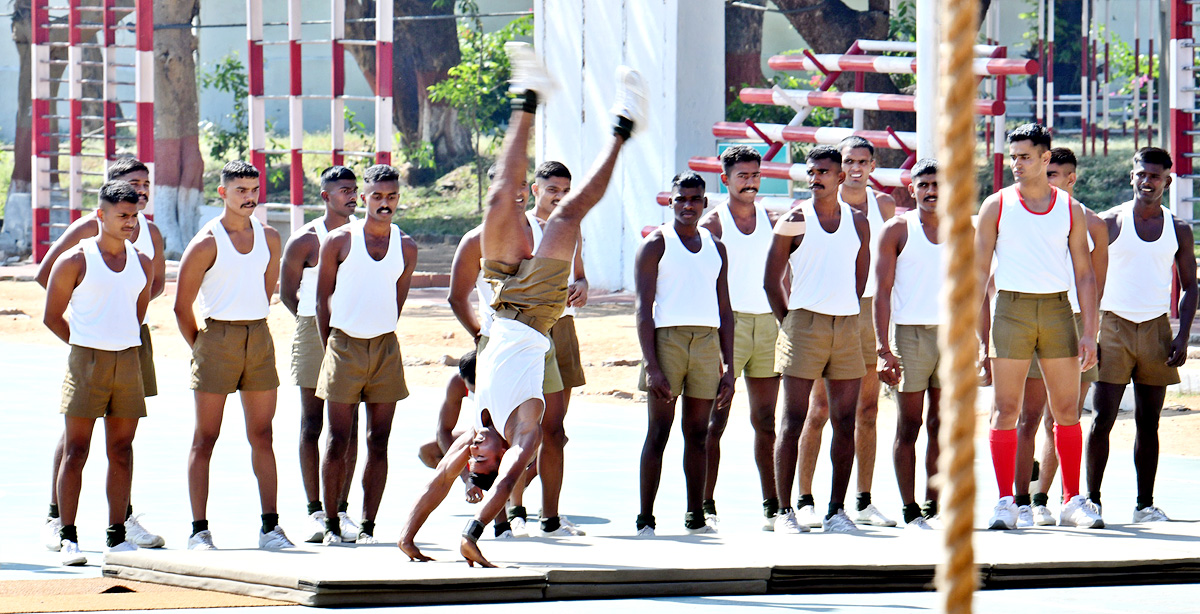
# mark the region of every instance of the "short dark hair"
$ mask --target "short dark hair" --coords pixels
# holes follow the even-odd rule
[[[535,181],[552,178],[564,178],[568,180],[572,179],[570,171],[563,163],[556,161],[545,161],[538,166],[535,172]]]
[[[476,359],[477,355],[476,350],[471,350],[459,357],[458,368],[458,374],[463,381],[473,386],[475,385],[476,369]]]
[[[852,135],[843,139],[837,146],[839,152],[849,149],[863,148],[868,150],[873,158],[875,154],[875,147],[866,139],[860,136]]]
[[[498,469],[489,473],[482,473],[470,472],[468,477],[471,483],[483,490],[489,490],[498,476]]]
[[[323,190],[330,182],[348,180],[353,181],[357,181],[357,177],[351,169],[345,166],[340,165],[336,165],[327,168],[322,171],[319,178],[320,184]]]
[[[810,163],[819,160],[829,160],[839,165],[842,163],[842,156],[839,149],[826,145],[820,145],[810,150],[806,156],[806,162]]]
[[[1009,132],[1007,136],[1007,143],[1012,144],[1019,141],[1027,140],[1032,142],[1036,146],[1041,146],[1048,150],[1052,147],[1052,136],[1048,129],[1044,126],[1038,123],[1026,123]]]
[[[761,164],[762,160],[761,154],[753,148],[747,145],[740,144],[729,147],[722,152],[719,157],[722,167],[723,172],[727,174],[731,171],[734,166],[740,163],[751,162]]]
[[[932,174],[936,174],[938,171],[938,164],[936,160],[932,158],[922,158],[916,162],[910,173],[910,177],[914,178],[925,175]]]
[[[234,179],[255,179],[259,178],[260,174],[257,168],[250,164],[242,160],[233,160],[226,163],[221,171],[221,183],[225,184]]]
[[[375,184],[390,181],[399,181],[400,177],[399,172],[392,166],[384,164],[377,164],[368,168],[364,173],[364,184]]]
[[[1172,168],[1173,164],[1172,158],[1168,152],[1158,147],[1144,147],[1135,152],[1133,159],[1134,163],[1156,164],[1163,167],[1163,169],[1168,170]]]
[[[677,174],[672,180],[672,191],[676,192],[681,188],[694,188],[698,187],[703,191],[706,187],[706,183],[702,177],[697,173],[689,170]]]
[[[131,173],[141,171],[149,173],[149,169],[144,163],[137,159],[132,157],[123,157],[112,162],[107,171],[107,178],[110,180],[117,180]]]
[[[1066,147],[1055,147],[1050,150],[1051,156],[1049,163],[1059,165],[1069,165],[1073,167],[1078,167],[1077,158],[1072,150]]]
[[[139,201],[139,196],[131,184],[125,181],[119,180],[104,182],[99,191],[99,202],[100,206],[111,205],[124,202],[137,205]]]

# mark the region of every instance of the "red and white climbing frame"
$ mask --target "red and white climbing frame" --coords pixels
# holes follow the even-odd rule
[[[1173,181],[1170,191],[1170,207],[1173,213],[1182,219],[1193,220],[1194,203],[1200,200],[1195,194],[1195,180],[1200,177],[1195,172],[1195,159],[1200,156],[1195,147],[1195,140],[1200,133],[1196,128],[1195,118],[1200,112],[1197,104],[1196,47],[1195,33],[1200,23],[1200,0],[1173,0],[1172,5],[1169,51],[1169,63],[1171,90],[1169,94],[1170,137],[1169,148],[1173,158]]]

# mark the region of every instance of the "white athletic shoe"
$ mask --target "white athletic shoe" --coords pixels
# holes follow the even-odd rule
[[[60,533],[63,525],[60,518],[47,518],[46,522],[44,526],[45,544],[48,550],[56,552],[60,551],[62,544],[62,540]]]
[[[513,518],[509,522],[513,537],[529,537],[528,527],[525,519],[518,516]]]
[[[1023,505],[1018,507],[1016,528],[1025,528],[1034,526],[1034,521],[1031,506]]]
[[[700,535],[717,534],[718,531],[711,525],[706,523],[700,527],[695,529],[685,527],[686,532],[691,535]]]
[[[992,530],[1010,530],[1016,528],[1018,509],[1014,502],[1014,498],[1010,496],[1000,498],[994,509],[994,513],[989,521],[988,528]]]
[[[706,524],[716,527],[720,524],[720,517],[715,514],[705,514],[705,520]]]
[[[496,535],[494,539],[499,540],[511,540],[516,538],[511,530],[506,530],[498,535]]]
[[[635,134],[645,126],[648,115],[648,96],[647,85],[639,72],[627,66],[620,66],[617,70],[617,95],[611,111],[614,115],[628,119],[633,123],[631,133]]]
[[[159,535],[150,532],[139,522],[140,514],[126,519],[124,523],[126,531],[127,541],[131,542],[141,548],[162,548],[165,544],[165,540]]]
[[[1105,524],[1098,507],[1083,495],[1076,495],[1065,504],[1060,514],[1059,525],[1064,526],[1073,526],[1083,528],[1104,528]]]
[[[917,516],[915,519],[905,524],[905,529],[916,530],[933,530],[933,528],[923,516]]]
[[[268,533],[263,533],[259,530],[259,549],[268,550],[279,550],[293,548],[294,544],[289,540],[280,526],[276,525],[274,529]]]
[[[796,522],[802,526],[813,528],[821,528],[823,518],[815,511],[815,506],[807,505],[796,510],[795,515]]]
[[[355,543],[359,545],[370,545],[377,544],[380,542],[372,535],[368,534],[364,532],[360,532],[357,538]]]
[[[586,535],[586,533],[575,524],[566,516],[559,516],[560,525],[568,527],[573,530],[577,532],[576,535]]]
[[[826,533],[852,533],[857,532],[857,528],[854,522],[849,518],[844,509],[839,509],[834,515],[822,521],[822,530]]]
[[[305,533],[309,536],[304,540],[307,543],[323,543],[325,537],[327,516],[322,509],[309,515],[307,523],[309,526]]]
[[[66,539],[60,540],[60,553],[62,557],[62,564],[65,566],[79,566],[86,565],[87,560],[80,550],[77,542]]]
[[[1168,522],[1172,520],[1160,509],[1154,506],[1148,506],[1148,507],[1136,510],[1133,515],[1133,523],[1164,522]]]
[[[809,532],[809,527],[805,524],[798,522],[796,511],[790,511],[786,513],[780,513],[775,516],[773,531],[777,534],[797,534]]]
[[[1032,514],[1033,524],[1036,526],[1051,526],[1056,524],[1056,521],[1053,515],[1050,511],[1047,506],[1040,505],[1032,506]]]
[[[559,87],[554,79],[549,73],[541,59],[538,58],[531,45],[520,42],[507,42],[505,46],[505,51],[508,56],[511,70],[510,85],[509,91],[520,95],[528,90],[537,93],[539,103],[544,103]]]
[[[656,536],[654,527],[647,525],[637,530],[636,535],[638,537],[654,537]]]
[[[327,530],[322,535],[322,539],[320,542],[323,546],[344,547],[351,547],[355,546],[355,542],[348,542],[342,539],[341,535]]]
[[[338,512],[340,532],[343,541],[354,542],[362,529],[349,517],[348,512]]]
[[[778,514],[770,516],[765,516],[763,521],[762,530],[769,532],[773,532],[776,518]]]
[[[895,527],[897,523],[883,515],[879,509],[874,504],[869,504],[866,508],[857,512],[857,516],[855,522],[858,524],[868,524],[873,526],[886,527]]]
[[[203,530],[189,537],[187,546],[189,550],[216,550],[210,530]]]
[[[139,548],[136,544],[128,539],[115,546],[107,547],[106,549],[106,553],[130,552],[138,550]]]

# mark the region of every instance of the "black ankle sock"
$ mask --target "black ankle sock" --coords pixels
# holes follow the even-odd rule
[[[59,509],[57,504],[49,504],[48,518],[60,518],[60,514]]]
[[[266,513],[261,515],[262,525],[262,533],[265,534],[269,533],[277,527],[279,523],[279,517],[278,513]]]
[[[126,540],[126,530],[124,524],[115,524],[108,527],[106,533],[107,533],[106,542],[108,547],[111,548],[120,544]]]
[[[927,500],[921,507],[922,514],[926,519],[930,519],[938,515],[938,502],[935,500]]]
[[[797,500],[797,508],[801,508],[807,506],[815,506],[815,501],[812,494],[801,494]]]
[[[364,519],[360,525],[360,532],[369,536],[373,536],[375,527],[375,522],[371,520]]]
[[[131,504],[128,504],[125,519],[126,520],[130,519],[133,515],[133,508]]]
[[[1048,493],[1034,493],[1031,498],[1031,504],[1034,506],[1047,506],[1049,501]]]
[[[1031,496],[1028,494],[1018,494],[1014,496],[1014,504],[1018,506],[1031,506]]]
[[[77,543],[78,541],[76,525],[64,525],[60,530],[59,535],[60,539],[72,541]]]
[[[844,509],[844,502],[830,502],[828,506],[828,511],[825,517],[826,519],[830,519],[840,511]]]
[[[657,526],[653,515],[638,514],[636,521],[636,528],[639,530],[647,526],[653,529]]]
[[[348,501],[342,501],[338,506],[338,513],[348,512]]]
[[[196,520],[192,522],[192,531],[191,535],[194,536],[200,532],[209,530],[208,520]]]
[[[323,507],[321,502],[318,500],[316,501],[310,501],[307,506],[307,514],[311,515],[317,512],[323,511]]]
[[[704,515],[702,510],[700,513],[690,511],[685,513],[685,528],[690,529],[699,529],[705,525]]]
[[[909,523],[917,518],[922,516],[921,506],[914,502],[903,506],[903,516],[905,524]]]
[[[523,506],[511,506],[508,511],[508,518],[510,522],[515,518],[520,518],[524,521],[527,521],[527,509]]]
[[[547,532],[552,532],[558,530],[561,525],[560,517],[554,516],[555,517],[542,518],[540,523],[542,531]]]
[[[1141,510],[1145,508],[1153,506],[1153,497],[1137,497],[1137,502],[1136,509]]]
[[[629,139],[632,133],[634,126],[634,122],[630,119],[622,116],[618,116],[613,127],[613,134],[619,136],[624,139]]]
[[[857,494],[856,501],[856,510],[861,511],[866,509],[871,503],[871,496],[869,492],[861,492]]]
[[[779,503],[777,497],[771,497],[763,501],[764,516],[768,518],[776,516],[779,511]]]
[[[702,510],[705,515],[717,515],[717,512],[715,504],[715,500],[710,499],[702,501]]]
[[[1100,496],[1101,495],[1100,491],[1092,491],[1088,493],[1088,497],[1091,501],[1097,505],[1101,505],[1101,501]]]
[[[511,527],[510,523],[506,521],[496,520],[494,524],[494,528],[495,536],[498,537],[502,534],[507,531],[511,531]]]
[[[339,536],[341,535],[340,528],[340,518],[334,514],[333,516],[327,516],[325,521],[326,527],[326,531]]]

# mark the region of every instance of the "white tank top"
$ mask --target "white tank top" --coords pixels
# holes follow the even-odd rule
[[[1068,293],[1068,298],[1074,313],[1077,314],[1081,313],[1081,309],[1079,305],[1077,293],[1077,288],[1075,283],[1071,283]],[[1095,248],[1095,244],[1087,228],[1086,211],[1084,223],[1089,256]],[[1072,272],[1072,281],[1073,279],[1073,263],[1070,258],[1069,250],[1067,255],[1068,261],[1068,266]],[[1100,295],[1103,289],[1098,284],[1096,288],[1097,295]]]
[[[685,247],[671,223],[660,227],[664,242],[664,251],[659,261],[653,314],[656,328],[683,326],[697,326],[720,327],[720,316],[717,295],[717,282],[722,264],[722,259],[717,249],[711,233],[705,228],[697,228],[702,242],[700,250],[694,253]]]
[[[1146,322],[1169,312],[1173,279],[1172,266],[1179,245],[1174,231],[1174,217],[1166,208],[1162,208],[1163,226],[1160,236],[1151,242],[1144,241],[1137,235],[1132,204],[1120,206],[1119,213],[1121,224],[1119,235],[1109,245],[1109,262],[1106,288],[1099,307],[1132,322]]]
[[[526,216],[532,228],[533,238],[533,250],[535,254],[540,245],[544,232],[540,222],[533,211],[527,211]],[[572,316],[576,315],[576,309],[571,306],[567,306],[563,312],[562,317]],[[574,260],[572,257],[570,272],[569,271],[568,283],[573,283],[575,279]]]
[[[897,258],[892,296],[892,321],[898,325],[936,325],[940,323],[940,295],[944,274],[942,267],[943,246],[930,242],[919,219],[919,211],[913,210],[900,217],[906,221],[908,237],[903,248]]]
[[[861,243],[855,227],[852,207],[839,201],[841,218],[837,229],[832,233],[827,233],[821,225],[811,200],[801,205],[806,225],[806,232],[801,243],[790,256],[792,272],[791,292],[788,303],[789,310],[802,309],[833,316],[845,316],[859,314],[860,304],[856,286],[856,262]]]
[[[119,273],[111,270],[100,253],[97,238],[89,238],[80,242],[86,265],[84,277],[72,292],[66,315],[69,327],[69,344],[106,351],[118,351],[140,345],[140,323],[137,317],[137,301],[146,284],[146,275],[141,265],[138,252],[130,241],[125,241],[126,257],[125,266]]]
[[[749,314],[766,314],[771,312],[764,285],[766,260],[773,241],[773,234],[770,221],[764,208],[755,205],[756,219],[754,231],[746,235],[738,228],[727,203],[715,209],[722,228],[722,242],[725,246],[729,262],[727,277],[732,311]]]
[[[348,254],[338,268],[335,288],[330,300],[330,327],[338,329],[355,338],[368,339],[395,332],[399,315],[397,306],[396,285],[405,267],[400,231],[396,225],[390,224],[390,234],[387,252],[381,260],[376,261],[367,251],[364,230],[366,221],[356,221],[347,225],[351,241]]]
[[[316,289],[318,273],[318,266],[304,267],[297,293],[298,299],[297,316],[313,317],[316,315]],[[298,229],[297,234],[302,234],[312,227],[317,237],[319,246],[323,245],[328,234],[324,215]],[[354,216],[350,216],[349,222],[357,221]]]
[[[1043,213],[1034,213],[1028,210],[1015,185],[1000,190],[1000,211],[995,256],[996,260],[995,285],[998,290],[1043,294],[1067,292],[1074,283],[1074,274],[1069,262],[1068,240],[1071,223],[1070,197],[1063,190],[1052,188],[1051,208]]]
[[[478,294],[479,303],[478,310],[478,316],[481,336],[490,337],[490,331],[495,312],[491,305],[494,299],[494,291],[490,283],[485,280],[482,271],[477,276],[475,287]]]
[[[870,261],[866,286],[863,293],[863,298],[875,297],[877,284],[876,277],[876,272],[878,245],[879,236],[881,235],[885,221],[882,217],[874,190],[867,187],[866,192],[867,196],[866,201],[867,209],[866,216],[869,226],[870,254]],[[846,203],[841,198],[841,191],[839,187],[839,202]]]
[[[226,321],[242,321],[259,320],[267,317],[269,310],[269,299],[265,287],[265,274],[270,258],[270,251],[267,245],[262,224],[256,217],[250,215],[249,219],[253,233],[253,245],[250,253],[244,254],[237,251],[219,217],[208,224],[206,229],[211,231],[217,246],[217,256],[211,268],[205,273],[198,295],[199,306],[202,318],[209,318]]]

